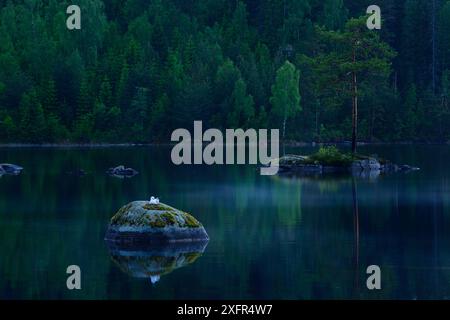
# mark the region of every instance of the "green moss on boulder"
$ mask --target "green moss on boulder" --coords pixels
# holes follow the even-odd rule
[[[126,226],[130,227],[149,226],[156,228],[163,228],[168,226],[172,226],[184,228],[197,228],[202,226],[200,222],[191,215],[187,213],[164,204],[152,204],[142,201],[138,201],[126,205],[119,209],[117,213],[111,218],[111,226]]]
[[[135,201],[124,206],[118,210],[116,214],[112,217],[106,238],[108,240],[124,240],[133,242],[144,238],[148,240],[157,239],[161,241],[190,241],[199,239],[207,241],[208,237],[201,223],[190,214],[174,208],[162,203],[156,204],[152,204],[147,201]]]
[[[155,204],[147,203],[142,207],[147,210],[161,211],[165,210],[169,210],[171,209],[170,207],[165,205],[166,204]]]

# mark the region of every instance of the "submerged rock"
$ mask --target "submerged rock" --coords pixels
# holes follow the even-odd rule
[[[108,242],[108,248],[112,259],[122,271],[132,277],[137,278],[147,279],[153,284],[159,281],[161,276],[166,275],[179,268],[181,268],[193,263],[202,255],[207,245],[207,242],[191,242],[187,243],[169,243],[152,245],[151,248],[129,247],[123,247],[117,246]]]
[[[107,171],[107,173],[111,176],[119,178],[129,178],[133,177],[139,173],[139,172],[132,168],[126,168],[125,166],[121,165],[116,167],[110,168]]]
[[[4,163],[2,164],[0,164],[0,175],[1,175],[5,174],[16,175],[20,174],[23,169],[23,168],[17,165]]]
[[[191,215],[162,203],[155,204],[148,201],[135,201],[121,208],[112,218],[106,235],[105,240],[123,245],[136,245],[150,243],[179,242],[208,241],[209,238],[202,224]]]

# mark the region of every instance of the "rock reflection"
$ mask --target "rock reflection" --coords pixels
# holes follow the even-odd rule
[[[381,173],[381,171],[379,170],[352,170],[352,176],[356,178],[364,179],[369,180],[375,180],[380,177]]]
[[[159,281],[162,276],[170,273],[177,269],[184,267],[193,263],[202,255],[207,246],[207,242],[172,243],[162,244],[154,244],[147,247],[119,247],[107,242],[111,258],[123,272],[134,278],[148,279],[153,284]]]
[[[378,179],[381,175],[381,170],[359,170],[355,169],[348,172],[322,173],[309,173],[294,171],[290,171],[280,172],[278,175],[279,177],[293,179],[311,179],[320,180],[329,179],[342,180],[346,179],[357,178],[367,180],[374,180]]]

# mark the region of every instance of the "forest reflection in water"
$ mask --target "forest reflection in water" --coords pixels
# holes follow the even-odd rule
[[[136,148],[48,149],[1,149],[2,162],[17,163],[25,168],[21,175],[0,177],[0,237],[0,298],[85,299],[221,299],[339,299],[365,298],[374,299],[450,298],[450,173],[447,162],[450,157],[448,146],[371,146],[365,152],[375,153],[399,163],[406,163],[421,167],[421,171],[405,175],[381,176],[375,179],[343,177],[302,178],[262,177],[256,167],[248,166],[173,166],[170,161],[170,149],[162,147]],[[103,241],[109,218],[123,205],[134,200],[145,199],[155,194],[164,202],[192,213],[203,223],[211,239],[201,256],[193,259],[173,254],[166,264],[172,272],[164,273],[164,261],[158,272],[151,253],[133,252],[135,263],[124,263],[123,255],[111,251]],[[83,276],[83,291],[68,291],[66,287],[66,267],[73,264],[80,265]],[[382,272],[382,291],[369,291],[366,287],[366,267],[379,264]],[[106,169],[121,164],[135,168],[140,174],[130,179],[117,179],[106,175]],[[151,285],[149,277],[137,278],[131,275],[150,271],[151,276],[165,273],[156,285]],[[69,175],[76,167],[86,170],[86,176]],[[312,149],[294,149],[286,152],[306,154]]]

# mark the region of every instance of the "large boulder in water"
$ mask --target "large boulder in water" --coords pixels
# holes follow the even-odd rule
[[[174,242],[208,241],[209,238],[202,224],[191,215],[162,203],[157,204],[146,201],[135,201],[124,206],[115,214],[111,220],[105,239],[110,242],[134,246],[138,244]]]

